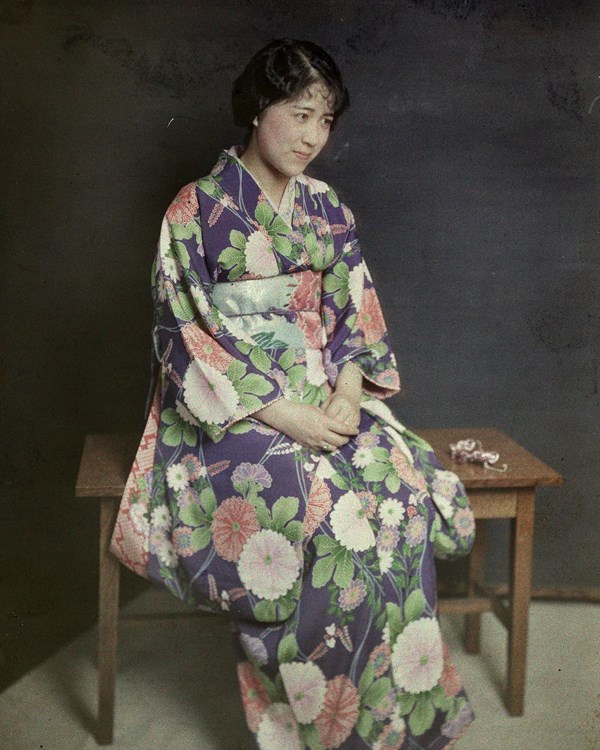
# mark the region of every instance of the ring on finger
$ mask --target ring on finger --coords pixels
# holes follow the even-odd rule
[[[332,450],[332,447],[328,442],[324,441],[321,446],[323,450],[328,451]]]

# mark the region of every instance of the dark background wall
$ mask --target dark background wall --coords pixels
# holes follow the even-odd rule
[[[323,45],[337,58],[350,87],[353,102],[312,173],[332,183],[356,213],[365,253],[378,286],[401,367],[404,388],[394,405],[400,419],[412,427],[490,425],[503,429],[567,477],[565,487],[539,492],[535,547],[534,583],[594,585],[599,582],[600,560],[597,554],[600,432],[598,382],[599,298],[597,129],[600,121],[600,86],[597,51],[600,10],[597,3],[490,0],[385,0],[377,3],[246,0],[179,2],[6,2],[0,2],[2,335],[1,363],[0,686],[7,683],[95,618],[97,511],[92,502],[73,498],[77,466],[85,432],[140,431],[148,381],[150,315],[149,276],[162,213],[181,185],[208,172],[221,148],[242,141],[229,116],[229,86],[251,54],[275,35],[309,38]],[[499,523],[491,532],[490,578],[505,576],[506,529]],[[126,595],[139,589],[139,581],[127,577]]]

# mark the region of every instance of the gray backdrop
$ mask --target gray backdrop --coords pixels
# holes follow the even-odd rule
[[[600,565],[597,553],[599,470],[597,128],[600,121],[600,85],[597,52],[600,9],[597,3],[478,0],[303,2],[261,0],[128,2],[0,2],[2,259],[1,452],[0,687],[95,618],[97,511],[93,502],[74,499],[74,481],[85,433],[141,430],[149,374],[150,268],[163,212],[181,185],[208,172],[220,149],[241,141],[242,133],[229,122],[229,85],[251,54],[271,38],[284,35],[313,39],[333,53],[346,77],[353,102],[312,173],[332,183],[354,211],[400,363],[403,390],[394,405],[400,419],[411,426],[497,426],[565,475],[565,487],[540,491],[536,526],[534,583],[597,585]],[[489,576],[500,581],[506,574],[506,528],[499,522],[490,531]],[[125,580],[129,596],[139,588],[132,575]]]

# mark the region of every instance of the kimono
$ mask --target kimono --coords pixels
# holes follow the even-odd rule
[[[233,148],[222,152],[210,175],[184,187],[166,211],[153,270],[154,348],[159,371],[148,420],[124,494],[112,540],[112,551],[132,570],[160,584],[192,606],[230,615],[239,656],[238,677],[247,723],[258,750],[360,750],[436,750],[451,745],[473,719],[471,709],[441,636],[437,616],[434,556],[450,558],[468,554],[474,538],[474,521],[465,492],[455,473],[443,470],[429,445],[399,422],[382,400],[399,391],[399,378],[377,295],[360,250],[353,215],[326,183],[301,175],[290,180],[279,207],[274,207]],[[360,433],[334,452],[310,451],[252,415],[281,398],[319,406],[333,390],[339,370],[350,360],[363,372]]]

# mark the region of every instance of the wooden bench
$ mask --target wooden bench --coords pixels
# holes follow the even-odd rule
[[[440,611],[466,614],[466,650],[472,653],[479,652],[481,612],[492,611],[507,628],[509,633],[506,705],[510,715],[517,716],[523,714],[529,608],[531,594],[532,552],[536,487],[540,485],[560,485],[563,480],[560,475],[497,429],[465,428],[461,429],[416,429],[433,447],[444,466],[457,473],[466,486],[477,522],[477,538],[468,563],[468,597],[440,600]],[[100,500],[98,700],[98,720],[96,737],[99,744],[111,744],[113,740],[114,710],[119,609],[119,563],[109,551],[109,544],[120,500],[139,440],[139,435],[98,434],[86,436],[76,487],[76,496],[94,498]],[[508,606],[503,601],[497,588],[486,587],[484,580],[485,548],[485,522],[495,518],[509,518],[511,522],[510,572],[507,592]],[[507,473],[498,473],[473,464],[454,464],[449,456],[448,445],[466,437],[480,438],[485,449],[500,451],[500,461],[508,464]]]

